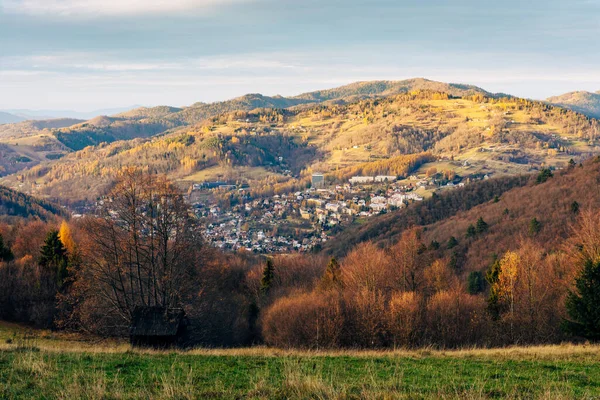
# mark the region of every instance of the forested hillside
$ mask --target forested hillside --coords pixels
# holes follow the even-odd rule
[[[451,172],[461,177],[515,175],[534,171],[544,166],[566,166],[570,158],[579,161],[599,152],[598,142],[599,122],[578,113],[542,103],[514,98],[491,98],[480,94],[459,99],[443,92],[417,91],[381,98],[360,100],[339,104],[321,104],[288,109],[259,109],[220,114],[193,125],[180,127],[155,137],[105,143],[73,153],[59,160],[46,162],[5,179],[8,185],[24,184],[23,188],[34,193],[73,200],[94,199],[103,193],[115,173],[125,166],[148,167],[183,183],[201,182],[212,179],[222,179],[245,183],[257,189],[285,183],[290,190],[306,184],[305,178],[312,171],[326,172],[329,179],[343,183],[350,175],[371,171],[396,174],[386,161],[402,155],[428,153],[431,157],[426,164],[420,163],[420,173],[429,168]],[[161,108],[157,110],[137,110],[129,114],[128,136],[136,136],[138,124],[151,114],[171,116],[172,109]],[[97,126],[111,126],[118,117],[96,119],[93,125],[79,125],[77,130],[95,132]],[[65,133],[64,138],[83,138]]]
[[[576,91],[557,96],[546,99],[550,103],[562,107],[576,111],[594,118],[600,118],[600,92],[593,93],[584,91]]]
[[[44,221],[52,218],[56,216],[66,216],[65,212],[58,206],[49,202],[44,201],[10,189],[0,185],[0,220],[6,220],[12,217],[25,218],[36,217]]]

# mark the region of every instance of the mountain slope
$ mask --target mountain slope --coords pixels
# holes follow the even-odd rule
[[[348,229],[326,244],[325,251],[340,256],[346,254],[354,245],[366,241],[372,241],[383,246],[392,244],[398,241],[403,231],[414,226],[422,228],[422,241],[427,245],[433,242],[440,243],[439,249],[435,251],[440,258],[445,256],[456,260],[458,268],[465,272],[484,269],[490,264],[493,255],[517,248],[521,239],[532,239],[548,250],[562,248],[580,211],[598,210],[600,206],[600,192],[588,188],[596,187],[600,181],[600,158],[594,157],[581,165],[554,172],[554,176],[543,183],[537,183],[536,174],[520,177],[486,181],[447,193],[420,203],[415,203],[404,209],[371,219],[362,225]],[[475,225],[480,216],[488,225],[487,230],[470,238],[466,237],[468,225]],[[447,244],[452,236],[458,240],[458,246],[448,249]],[[539,232],[531,231],[531,221],[535,218],[538,223]]]
[[[442,92],[416,92],[341,104],[323,104],[287,109],[260,109],[249,112],[238,111],[213,117],[200,124],[182,127],[156,137],[117,142],[84,149],[56,161],[48,161],[4,180],[12,187],[23,181],[32,193],[73,200],[94,199],[103,192],[118,171],[125,166],[149,167],[185,184],[213,179],[225,179],[249,184],[256,191],[273,187],[273,182],[289,184],[288,188],[303,185],[310,170],[324,172],[331,182],[343,182],[358,171],[358,166],[371,163],[384,163],[398,156],[425,153],[433,155],[435,160],[420,167],[416,174],[424,176],[429,167],[441,172],[450,171],[465,179],[480,179],[485,175],[491,176],[524,174],[546,165],[565,166],[572,157],[578,162],[592,154],[600,154],[598,143],[599,122],[576,113],[542,103],[519,99],[498,99],[481,97],[453,98]],[[110,118],[99,118],[94,123],[100,126],[113,123]]]
[[[4,219],[14,217],[26,218],[35,217],[39,218],[43,220],[47,220],[57,216],[64,216],[66,215],[61,208],[53,204],[16,191],[0,185],[0,219]]]
[[[600,92],[595,93],[584,91],[577,91],[568,93],[558,96],[548,98],[547,101],[552,104],[570,109],[595,118],[600,118]]]
[[[29,120],[16,123],[6,124],[0,125],[0,139],[11,138],[19,138],[38,134],[44,130],[64,128],[85,122],[81,120],[64,118],[62,119],[38,120]]]
[[[20,117],[16,115],[0,111],[0,124],[8,124],[17,123],[25,120],[25,118]]]
[[[259,108],[269,108],[278,109],[334,100],[346,100],[351,101],[360,98],[376,96],[381,97],[421,90],[442,92],[461,97],[477,94],[492,96],[488,92],[474,86],[457,84],[449,84],[419,78],[403,81],[384,81],[360,82],[332,89],[307,93],[295,97],[269,96],[258,94],[250,94],[229,100],[212,103],[197,103],[189,107],[179,108],[164,106],[136,109],[109,117],[97,117],[78,126],[56,132],[55,136],[66,146],[74,150],[80,150],[87,146],[127,139],[150,137],[176,127],[191,125],[220,114],[236,111],[249,111]]]

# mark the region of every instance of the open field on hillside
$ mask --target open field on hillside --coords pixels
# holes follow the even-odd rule
[[[0,398],[177,398],[336,399],[455,398],[597,398],[600,394],[599,346],[576,346],[572,345],[483,350],[438,351],[432,350],[402,351],[348,351],[326,352],[289,351],[263,348],[218,350],[197,349],[185,352],[175,351],[132,351],[126,344],[78,342],[68,337],[57,338],[48,332],[36,332],[28,338],[19,328],[7,324],[0,326]]]

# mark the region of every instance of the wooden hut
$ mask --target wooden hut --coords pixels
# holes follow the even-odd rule
[[[187,324],[184,311],[180,309],[152,306],[154,307],[136,307],[133,314],[132,323],[130,329],[130,341],[133,346],[142,347],[147,347],[162,348],[182,345],[184,343]]]

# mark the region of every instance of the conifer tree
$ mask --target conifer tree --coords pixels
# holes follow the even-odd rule
[[[62,285],[67,276],[68,258],[68,254],[66,249],[60,239],[59,232],[56,230],[51,230],[47,235],[44,244],[41,249],[41,255],[39,260],[39,264],[55,273],[57,281],[60,287]]]
[[[488,305],[488,311],[494,321],[498,319],[502,310],[502,306],[500,302],[500,294],[497,286],[501,269],[501,264],[500,260],[497,255],[494,255],[494,260],[492,264],[486,273],[486,281],[490,287],[490,291],[489,296],[487,301]]]
[[[14,256],[10,248],[4,244],[4,240],[1,234],[0,236],[0,261],[8,262],[13,260]]]
[[[474,295],[482,292],[484,287],[483,277],[481,271],[472,271],[468,276],[468,280],[467,289],[469,294]]]
[[[485,232],[488,228],[488,224],[484,221],[482,217],[479,217],[476,224],[476,231],[477,233],[481,233]]]
[[[541,229],[541,223],[535,217],[530,221],[529,226],[529,233],[531,236],[535,236]]]
[[[466,237],[467,238],[471,238],[475,237],[477,232],[475,226],[472,224],[470,224],[467,230]]]
[[[274,267],[272,259],[268,258],[266,262],[261,280],[261,292],[264,294],[268,293],[273,283],[274,277]]]
[[[341,268],[339,264],[335,258],[332,258],[328,264],[326,268],[325,272],[321,280],[321,289],[328,290],[341,287],[342,283],[341,272]]]
[[[458,244],[458,243],[457,239],[453,236],[452,235],[448,241],[447,245],[447,249],[451,249],[457,246]]]
[[[575,291],[569,291],[566,301],[566,308],[571,319],[565,321],[563,327],[568,333],[594,341],[600,340],[600,261],[595,262],[588,259],[585,263],[580,275],[576,278],[575,287]]]
[[[578,202],[577,201],[573,201],[571,205],[571,212],[574,214],[578,214],[580,210],[580,206]]]

